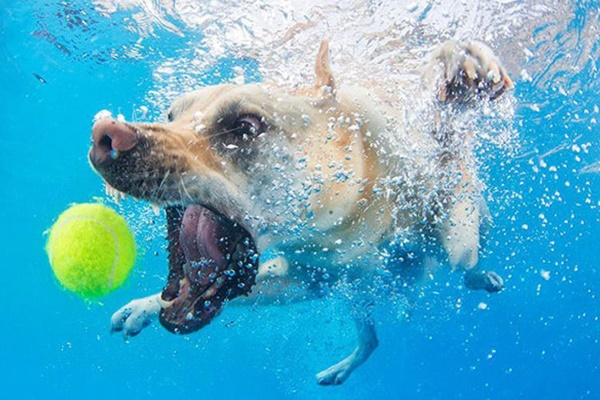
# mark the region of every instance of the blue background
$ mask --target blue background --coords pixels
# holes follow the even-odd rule
[[[167,398],[179,396],[226,398],[352,399],[383,398],[440,399],[600,399],[598,372],[600,325],[599,289],[600,279],[599,228],[600,174],[579,174],[581,166],[600,160],[596,104],[599,81],[594,58],[566,81],[576,89],[563,96],[555,88],[541,89],[535,82],[518,81],[514,94],[520,104],[544,103],[552,113],[542,114],[522,105],[515,116],[524,156],[508,158],[498,152],[487,155],[486,174],[492,197],[490,207],[496,219],[483,262],[507,277],[507,289],[497,296],[467,292],[460,287],[461,277],[443,269],[425,286],[406,323],[395,315],[402,309],[397,303],[378,311],[380,348],[342,387],[320,388],[313,375],[352,351],[355,329],[340,303],[322,301],[281,308],[231,308],[197,335],[176,337],[155,325],[129,342],[109,333],[110,314],[132,298],[153,293],[163,285],[166,268],[161,217],[153,217],[144,207],[126,201],[120,211],[141,218],[151,229],[135,231],[143,249],[140,264],[125,287],[97,303],[87,303],[61,289],[53,277],[44,252],[44,231],[69,203],[86,201],[103,194],[102,183],[87,164],[91,120],[97,111],[104,108],[129,115],[153,88],[149,63],[110,59],[109,44],[136,41],[134,35],[112,25],[109,19],[95,18],[103,39],[92,45],[71,28],[58,24],[54,13],[69,7],[37,7],[35,3],[0,4],[0,110],[2,123],[0,149],[2,264],[0,278],[3,302],[0,339],[0,397],[37,398]],[[167,45],[154,38],[146,45],[163,56],[184,43],[174,37]],[[569,29],[579,30],[595,3],[581,3]],[[226,79],[233,66],[249,60],[222,59],[216,68]],[[564,143],[565,149],[544,158],[548,166],[540,166],[539,155]],[[588,153],[573,151],[572,143],[591,143]],[[204,81],[217,82],[211,70]],[[548,281],[541,276],[542,269],[551,273]],[[489,306],[485,311],[478,308],[481,301]],[[157,117],[162,110],[150,110]]]

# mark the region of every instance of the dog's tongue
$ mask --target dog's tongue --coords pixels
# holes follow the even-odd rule
[[[162,294],[162,299],[169,305],[164,307],[159,315],[161,324],[170,331],[176,333],[188,333],[198,330],[210,322],[221,310],[225,301],[249,293],[254,282],[258,266],[258,257],[252,237],[243,227],[201,206],[189,206],[183,215],[179,231],[179,249],[169,248],[170,252],[183,251],[182,264],[170,262],[169,281]]]
[[[197,206],[191,206],[187,208],[183,217],[180,235],[180,243],[182,247],[186,261],[190,264],[192,268],[199,267],[198,272],[199,283],[204,284],[208,284],[208,278],[207,274],[213,273],[216,268],[223,268],[225,261],[227,249],[223,249],[221,244],[225,243],[236,232],[231,232],[229,224],[222,218],[205,208]]]

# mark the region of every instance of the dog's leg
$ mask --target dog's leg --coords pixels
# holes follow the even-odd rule
[[[460,43],[455,41],[448,41],[435,50],[425,73],[425,82],[434,85],[436,96],[442,104],[457,104],[468,105],[481,100],[493,100],[514,86],[501,63],[489,47],[479,42]],[[483,199],[475,186],[473,172],[468,169],[461,160],[460,156],[453,156],[461,176],[461,180],[455,188],[447,219],[442,225],[439,232],[442,244],[447,253],[450,266],[454,269],[459,268],[465,271],[465,284],[469,289],[497,292],[503,288],[503,279],[494,272],[485,272],[477,269],[479,256],[481,216]],[[465,152],[464,146],[453,142],[453,134],[450,127],[450,132],[437,138],[449,151],[446,156],[456,152]]]
[[[318,385],[339,385],[343,383],[356,368],[366,361],[378,345],[378,341],[374,325],[369,316],[362,316],[355,319],[358,335],[358,345],[350,355],[343,360],[321,372],[316,375]]]
[[[479,230],[480,222],[478,194],[472,183],[471,177],[467,170],[463,169],[461,172],[462,177],[454,192],[453,201],[450,208],[448,216],[441,227],[440,235],[442,244],[448,256],[448,260],[452,269],[460,268],[466,270],[471,270],[478,264],[479,240]]]
[[[464,279],[465,285],[467,288],[475,290],[485,290],[489,292],[495,292],[501,290],[504,286],[503,279],[499,275],[492,271],[485,272],[474,269],[466,272]],[[491,218],[489,210],[486,203],[482,200],[480,203],[479,211],[480,215],[480,225],[479,229],[481,238],[485,238],[488,231],[489,231],[491,223]]]
[[[452,269],[460,268],[466,272],[464,282],[466,287],[473,290],[485,290],[489,292],[497,292],[503,289],[504,285],[503,280],[499,275],[492,271],[482,271],[478,269],[478,265],[480,242],[480,229],[483,222],[482,209],[484,200],[480,198],[478,191],[474,186],[468,172],[464,169],[461,181],[457,186],[454,193],[454,199],[447,218],[440,229],[441,242],[448,256],[448,260]]]

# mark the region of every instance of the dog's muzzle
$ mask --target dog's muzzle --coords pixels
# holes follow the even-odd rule
[[[241,295],[247,295],[254,284],[258,268],[258,255],[252,235],[240,224],[206,207],[199,205],[184,206],[170,206],[166,208],[169,245],[169,272],[168,281],[161,295],[162,310],[159,315],[160,322],[169,331],[182,334],[196,331],[209,323],[222,309],[225,302]],[[148,140],[134,126],[111,119],[101,119],[92,128],[92,146],[89,153],[90,162],[111,187],[138,198],[148,198],[157,195],[165,177],[174,175],[168,166],[150,161],[151,147]]]

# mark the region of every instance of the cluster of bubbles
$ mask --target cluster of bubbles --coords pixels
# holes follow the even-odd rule
[[[564,28],[564,24],[546,27],[542,32],[534,31],[538,21],[553,14],[568,15],[569,4],[557,5],[541,2],[516,2],[512,1],[482,2],[474,5],[468,2],[456,1],[451,5],[441,1],[416,1],[408,3],[389,1],[285,1],[271,2],[262,0],[249,2],[220,1],[196,2],[192,0],[164,1],[96,0],[93,8],[103,16],[121,21],[128,30],[138,34],[139,40],[114,50],[124,58],[144,56],[151,48],[161,55],[154,62],[154,76],[157,90],[150,93],[149,99],[153,106],[165,109],[168,102],[176,95],[204,84],[227,80],[237,82],[257,78],[246,69],[257,68],[259,77],[288,85],[312,81],[313,60],[320,41],[325,38],[331,40],[334,69],[340,82],[360,83],[365,82],[396,99],[406,82],[417,82],[423,61],[433,48],[448,39],[468,40],[477,39],[489,43],[509,62],[509,70],[514,74],[522,72],[520,62],[537,54],[534,46],[543,46],[546,51],[551,44],[548,39]],[[531,37],[536,35],[550,37],[531,44]],[[155,38],[163,38],[163,43],[158,51],[155,45]],[[535,72],[523,70],[528,76]],[[406,89],[410,95],[415,90]]]

